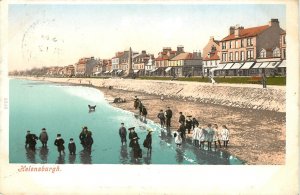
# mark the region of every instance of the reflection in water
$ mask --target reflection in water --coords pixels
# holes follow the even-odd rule
[[[127,144],[123,145],[122,145],[120,149],[120,163],[124,164],[128,163],[128,157]]]
[[[35,154],[36,154],[35,150],[33,150],[29,148],[26,147],[26,157],[28,162],[32,163],[36,163],[36,161]]]
[[[65,164],[65,155],[59,155],[56,161],[56,164]]]
[[[133,150],[130,151],[130,155],[131,159],[130,157],[130,163],[133,164],[142,164],[141,159],[139,158],[136,160],[134,157]]]
[[[92,164],[91,151],[85,150],[85,149],[81,151],[80,154],[80,159],[82,164]]]
[[[176,150],[176,156],[175,157],[177,162],[180,164],[183,162],[184,158],[184,148],[182,145],[181,147],[177,147]]]
[[[151,164],[151,160],[152,152],[148,151],[150,152],[147,152],[147,155],[142,159],[144,159],[144,163],[147,164]]]
[[[73,155],[69,154],[69,164],[74,164],[74,163],[76,159],[76,155],[75,154]]]
[[[48,154],[49,150],[47,147],[40,147],[40,151],[39,154],[40,158],[42,161],[42,163],[47,163],[48,158]]]

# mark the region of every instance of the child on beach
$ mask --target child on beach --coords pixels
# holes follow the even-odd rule
[[[160,110],[160,111],[157,116],[160,120],[161,128],[164,128],[165,122],[165,116],[163,110]]]
[[[60,156],[62,151],[64,155],[65,153],[64,148],[65,150],[64,143],[65,143],[63,139],[61,138],[61,134],[57,134],[57,137],[54,143],[55,147],[56,145]]]
[[[177,147],[180,147],[182,143],[182,139],[181,132],[180,131],[176,131],[175,133],[174,131],[175,143]]]
[[[203,146],[204,148],[204,143],[205,143],[207,135],[206,137],[206,129],[205,131],[204,127],[201,127],[200,133],[199,134],[200,148]]]
[[[71,155],[75,155],[76,151],[76,146],[74,140],[73,142],[73,138],[70,138],[70,143],[69,141],[68,147],[70,154]]]
[[[212,125],[210,124],[208,124],[206,129],[207,133],[207,140],[206,140],[208,144],[208,150],[212,149],[211,148],[211,145],[213,140],[214,134],[214,130],[212,129]]]
[[[219,147],[221,148],[220,135],[220,133],[218,129],[218,125],[216,124],[215,123],[213,127],[214,131],[214,136],[213,140],[214,142],[215,148],[217,148],[217,141],[219,143]]]
[[[200,132],[202,131],[198,126],[197,124],[193,131],[193,136],[192,134],[193,142],[194,146],[199,147],[200,137],[201,133]]]
[[[227,148],[229,140],[229,131],[227,127],[225,126],[227,125],[223,125],[222,127],[223,129],[221,131],[221,137],[223,142],[223,146],[226,148]]]

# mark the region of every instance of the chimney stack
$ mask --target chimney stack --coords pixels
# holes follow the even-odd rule
[[[271,19],[270,23],[269,21],[269,26],[279,26],[279,20],[277,19]]]
[[[230,26],[229,31],[230,36],[232,34],[234,34],[235,27],[234,26]]]

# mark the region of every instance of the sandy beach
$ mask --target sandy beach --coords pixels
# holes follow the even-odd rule
[[[191,115],[197,119],[200,123],[200,126],[205,126],[209,123],[221,125],[226,124],[230,131],[230,137],[229,146],[226,150],[235,156],[246,162],[246,164],[255,165],[280,165],[285,164],[286,136],[286,131],[285,127],[286,121],[286,113],[267,110],[261,110],[255,109],[234,107],[222,105],[218,105],[209,103],[203,103],[186,98],[179,98],[164,96],[164,100],[162,102],[159,95],[127,90],[118,89],[114,88],[110,89],[107,87],[99,87],[99,85],[89,85],[97,88],[103,92],[106,98],[113,106],[136,113],[133,106],[133,100],[135,95],[142,100],[148,111],[148,118],[158,123],[157,113],[161,109],[165,110],[169,105],[173,111],[172,126],[172,130],[176,130],[179,126],[178,121],[180,110],[186,116]],[[43,79],[39,78],[34,80],[47,80],[53,82],[61,82],[73,84],[82,84],[86,85],[90,83],[89,79],[72,80],[72,82],[67,79]],[[127,103],[112,103],[115,97],[125,98]]]

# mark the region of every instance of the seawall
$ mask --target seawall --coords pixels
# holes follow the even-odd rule
[[[201,102],[234,107],[255,109],[260,110],[267,110],[279,112],[286,112],[285,106],[286,98],[285,86],[269,86],[264,90],[261,85],[251,84],[217,84],[193,82],[171,81],[158,81],[150,80],[128,79],[104,79],[82,78],[55,78],[17,77],[19,78],[35,80],[42,80],[54,82],[61,82],[66,83],[92,85],[98,87],[107,87],[111,86],[116,89],[131,91],[143,92],[149,94],[162,95],[165,97],[169,97]]]

